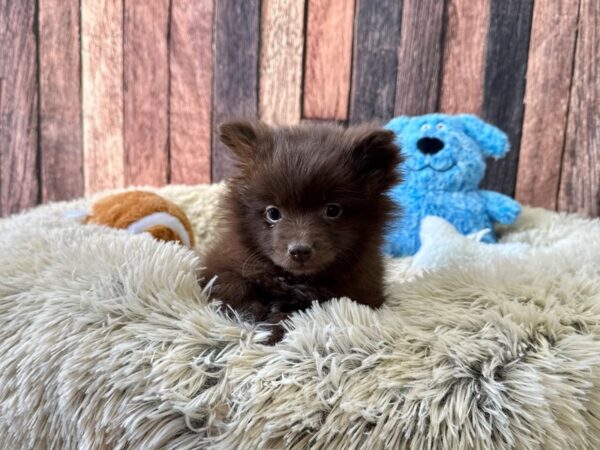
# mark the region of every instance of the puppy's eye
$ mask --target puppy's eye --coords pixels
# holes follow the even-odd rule
[[[332,203],[326,205],[324,213],[325,217],[330,219],[334,219],[338,218],[341,214],[342,213],[342,209],[340,205],[338,204]]]
[[[431,125],[427,124],[425,124],[421,126],[421,130],[423,131],[427,131],[427,130],[431,129]]]
[[[447,129],[445,128],[447,127],[443,124],[441,123],[436,125],[436,129],[441,130]]]
[[[268,206],[265,211],[265,217],[267,221],[271,224],[274,224],[280,220],[281,220],[282,216],[280,211],[277,207],[273,206]]]

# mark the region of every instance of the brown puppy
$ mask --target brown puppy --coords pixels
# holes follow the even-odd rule
[[[360,303],[376,308],[383,303],[383,269],[381,249],[384,228],[395,209],[385,193],[398,180],[396,167],[400,161],[400,151],[393,142],[394,136],[392,132],[373,126],[363,126],[347,129],[331,126],[304,126],[272,128],[262,122],[240,122],[225,123],[220,128],[220,140],[236,154],[239,173],[229,181],[229,191],[222,205],[225,229],[220,240],[206,255],[203,277],[205,283],[217,276],[211,295],[253,320],[277,324],[291,313],[309,307],[313,301],[325,301],[333,297],[347,296]],[[281,326],[275,328],[271,341],[276,342],[284,335]]]

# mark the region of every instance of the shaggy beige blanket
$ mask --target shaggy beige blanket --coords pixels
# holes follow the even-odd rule
[[[528,257],[512,264],[485,261],[471,269],[452,267],[412,276],[407,259],[388,263],[389,301],[377,312],[346,299],[333,300],[292,318],[286,339],[274,348],[259,344],[269,331],[221,316],[198,286],[195,272],[201,261],[181,245],[158,243],[150,237],[80,223],[64,217],[63,211],[85,207],[85,201],[41,206],[29,212],[0,221],[0,449],[69,449],[316,448],[320,449],[439,448],[600,449],[600,222],[527,208],[517,225],[508,230],[504,240],[530,243],[534,248]],[[189,187],[171,186],[158,191],[183,207],[194,224],[201,247],[215,236],[215,202],[223,189],[222,185]]]

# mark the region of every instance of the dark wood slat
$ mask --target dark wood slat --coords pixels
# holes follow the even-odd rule
[[[305,0],[263,0],[262,5],[259,104],[259,117],[267,123],[278,124],[297,124],[301,118],[302,76],[302,65],[304,38],[304,19]]]
[[[576,36],[579,0],[555,0],[550,2],[535,2],[534,7],[531,40],[529,48],[523,131],[520,149],[516,194],[517,199],[522,203],[556,210],[557,198],[566,125]]]
[[[348,108],[352,51],[354,0],[308,0],[308,13],[306,37],[306,50],[304,84],[303,116],[307,118],[346,120],[348,115]]]
[[[567,131],[558,203],[559,209],[563,211],[576,212],[595,217],[600,214],[600,65],[600,3],[596,0],[581,0],[579,19],[579,29],[576,46],[575,67],[571,92]]]
[[[167,182],[168,168],[168,108],[169,74],[168,45],[169,0],[127,0],[124,4],[123,59],[124,73],[123,83],[124,107],[123,115],[124,127],[125,181],[126,185],[163,185]]]
[[[37,43],[34,32],[35,14],[35,0],[0,0],[0,67],[1,91],[0,112],[0,214],[5,216],[35,205],[38,200],[39,187],[37,170],[38,118]]]
[[[170,182],[175,183],[193,184],[210,182],[211,176],[212,96],[213,48],[213,0],[172,0],[171,16],[170,67],[171,79],[170,108]]]
[[[123,5],[121,0],[81,0],[82,83],[82,106],[83,124],[85,193],[89,194],[102,190],[124,186],[123,94]]]
[[[533,0],[492,0],[491,7],[486,57],[484,101],[481,117],[505,131],[510,139],[511,150],[507,156],[498,161],[490,161],[482,184],[483,188],[498,191],[514,197],[516,182],[524,105],[525,80],[533,6]]]
[[[440,100],[440,110],[449,114],[466,113],[480,114],[483,101],[486,39],[489,25],[490,0],[446,0],[446,17]]]
[[[81,111],[80,56],[80,0],[39,0],[40,107],[40,125],[41,193],[43,202],[72,199],[84,195],[83,165],[83,149]]]
[[[215,55],[214,78],[214,127],[227,120],[243,117],[256,117],[257,113],[259,33],[260,0],[217,0],[215,4]],[[230,176],[233,172],[233,161],[231,153],[215,138],[213,144],[212,173],[214,182]]]
[[[352,83],[349,118],[351,124],[374,120],[384,122],[392,118],[394,113],[396,83],[398,64],[398,48],[400,40],[400,28],[402,13],[402,2],[385,0],[356,0]]]
[[[395,104],[395,115],[419,115],[436,111],[438,106],[441,65],[442,61],[442,48],[444,9],[444,0],[404,0],[403,5],[400,43],[398,57],[398,67]]]

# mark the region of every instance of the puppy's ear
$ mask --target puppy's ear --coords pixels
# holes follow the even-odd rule
[[[397,167],[401,160],[400,148],[394,142],[395,136],[392,131],[370,126],[357,128],[352,153],[353,164],[361,177],[372,187],[379,190],[386,190],[399,181],[399,174]]]
[[[218,131],[219,139],[225,145],[235,154],[240,162],[247,162],[255,159],[262,150],[268,139],[271,135],[271,131],[268,125],[259,121],[245,121],[232,121],[221,124]]]

